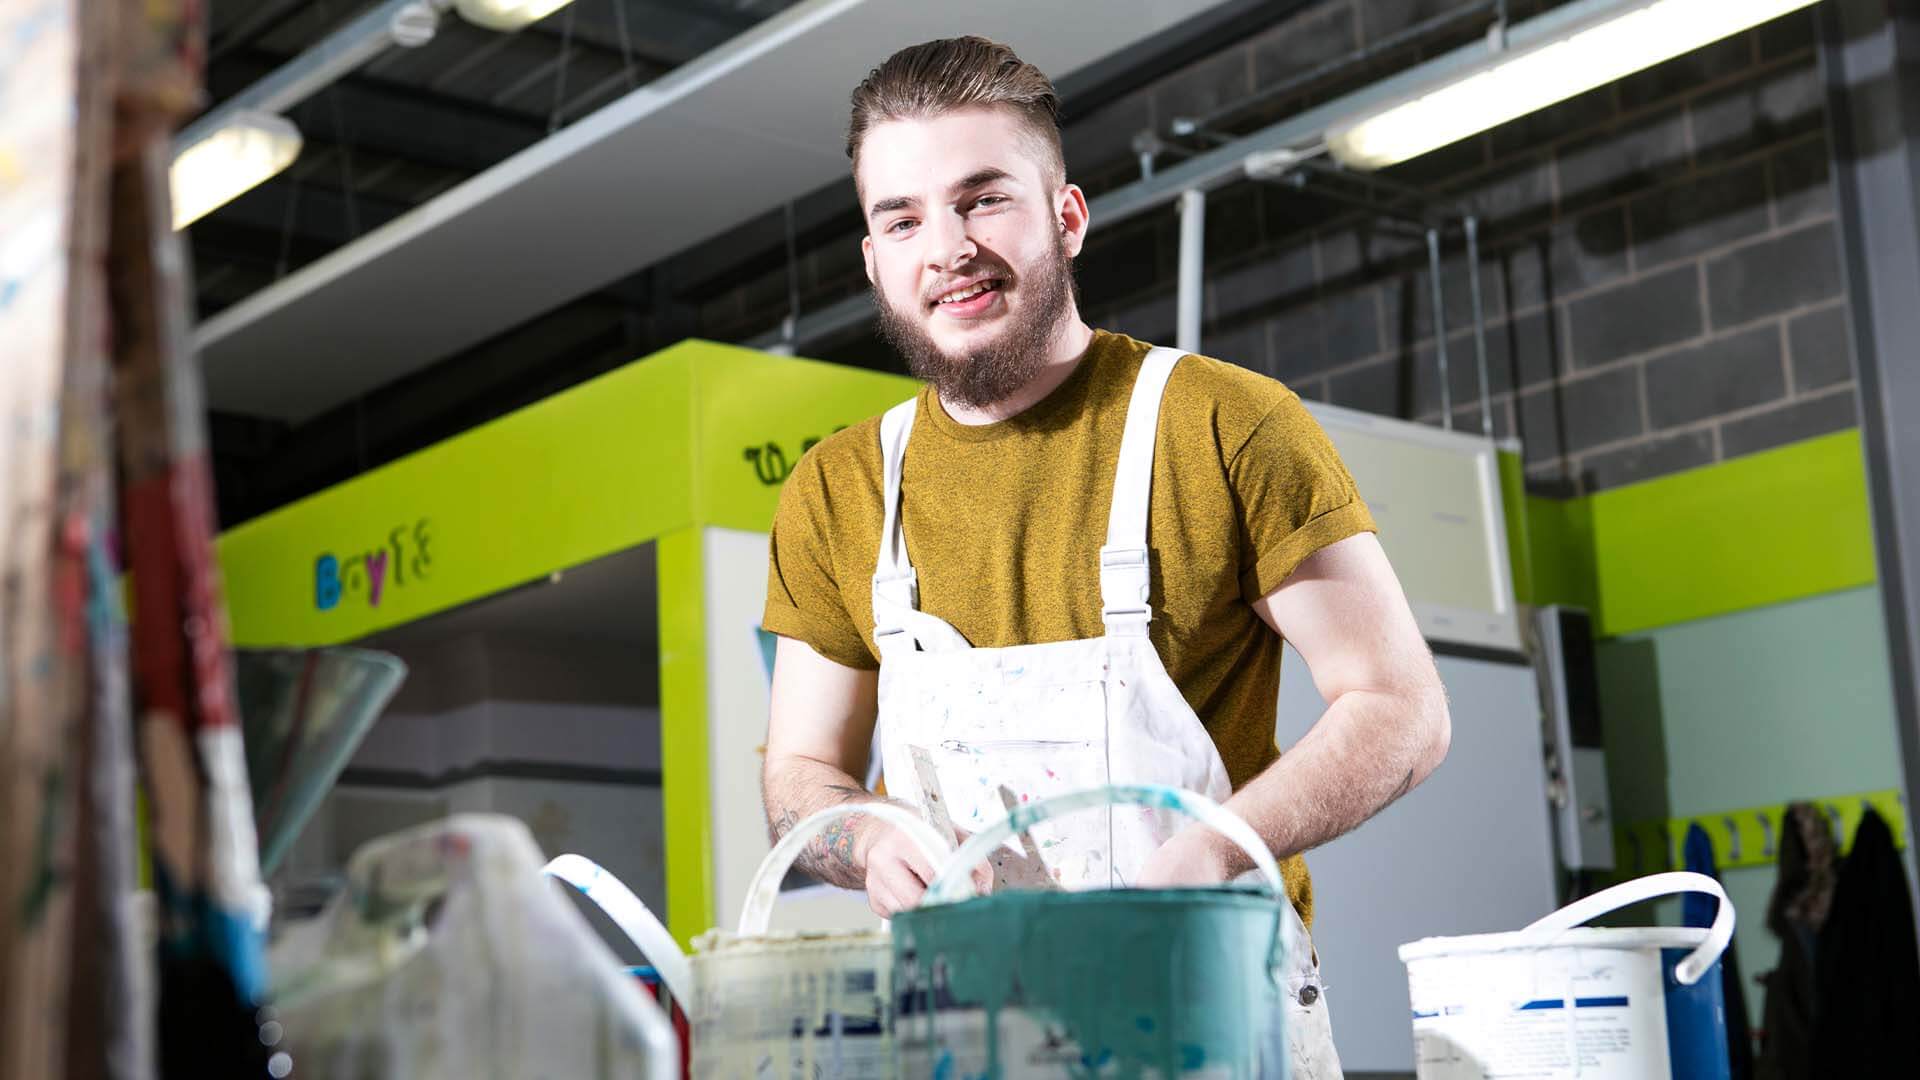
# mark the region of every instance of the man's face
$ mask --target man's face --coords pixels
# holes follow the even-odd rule
[[[870,129],[861,148],[858,179],[869,228],[862,247],[886,335],[906,356],[915,373],[932,382],[945,400],[977,407],[1001,401],[1025,384],[1048,359],[1048,349],[1072,313],[1071,258],[1079,253],[1086,226],[1085,200],[1076,187],[1060,186],[1036,141],[1010,110],[968,109],[929,119],[885,122]]]

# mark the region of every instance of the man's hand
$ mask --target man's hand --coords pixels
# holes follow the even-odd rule
[[[859,821],[863,835],[855,857],[865,869],[865,884],[870,908],[882,918],[890,918],[898,912],[918,906],[939,869],[931,863],[921,849],[905,832],[876,818],[862,817]],[[984,863],[972,870],[976,893],[984,895],[992,890],[992,868]]]
[[[1143,867],[1135,886],[1143,888],[1169,888],[1217,886],[1231,881],[1253,865],[1249,857],[1224,837],[1204,826],[1189,825],[1178,832],[1156,850]]]

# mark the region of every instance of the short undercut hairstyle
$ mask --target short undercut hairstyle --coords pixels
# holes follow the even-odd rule
[[[1032,149],[1044,166],[1050,184],[1062,183],[1065,171],[1058,121],[1058,98],[1051,82],[1038,68],[1020,59],[1009,46],[976,36],[930,41],[899,50],[872,71],[851,95],[852,112],[846,147],[857,177],[861,147],[868,132],[877,124],[891,121],[928,119],[967,108],[1001,108],[1013,111],[1032,138]]]

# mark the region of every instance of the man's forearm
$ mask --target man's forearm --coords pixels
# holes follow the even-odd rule
[[[1353,830],[1424,780],[1445,756],[1451,729],[1443,690],[1428,693],[1400,694],[1354,691],[1341,695],[1301,741],[1228,800],[1227,806],[1244,818],[1278,856],[1305,852]],[[1228,855],[1235,873],[1252,868],[1244,853],[1234,851]]]
[[[763,798],[772,837],[777,840],[811,815],[826,808],[847,803],[883,801],[840,768],[812,759],[792,756],[768,760],[763,779]],[[807,844],[797,864],[815,878],[847,889],[865,888],[865,871],[857,848],[864,816],[857,815],[836,819]]]

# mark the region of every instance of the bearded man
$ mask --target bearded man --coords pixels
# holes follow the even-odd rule
[[[1003,44],[962,37],[913,46],[890,57],[855,90],[847,147],[868,231],[861,244],[883,332],[927,386],[913,400],[813,447],[786,481],[775,524],[764,626],[778,636],[764,779],[767,812],[776,834],[823,807],[881,798],[862,786],[877,722],[886,793],[962,833],[1001,816],[1006,804],[1109,783],[1163,783],[1207,794],[1246,820],[1281,863],[1299,942],[1286,977],[1288,1051],[1296,1077],[1339,1077],[1310,928],[1316,898],[1301,853],[1352,830],[1424,779],[1445,757],[1451,724],[1439,675],[1349,472],[1296,395],[1277,381],[1222,361],[1159,348],[1083,322],[1071,270],[1091,226],[1086,196],[1065,178],[1052,84]],[[1223,885],[1251,870],[1251,857],[1220,836],[1160,813],[1114,812],[1048,823],[1023,854],[1003,847],[976,875],[979,885],[1081,887]],[[817,877],[864,892],[882,917],[918,903],[935,870],[901,831],[869,814],[843,819],[812,845],[802,865]],[[1308,734],[1281,756],[1275,714],[1283,640],[1293,643],[1329,707]]]

